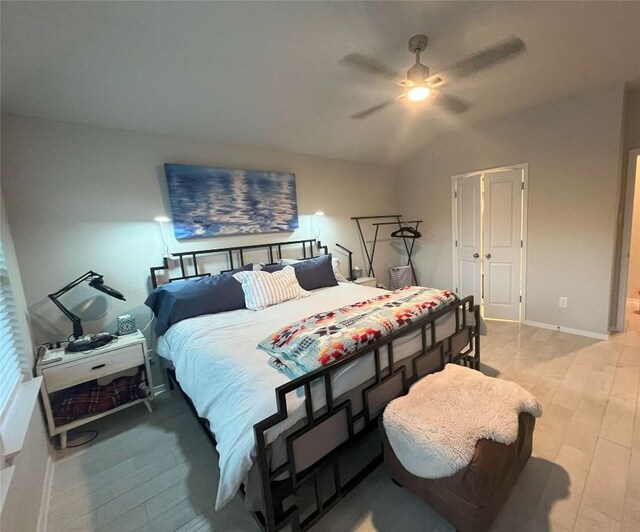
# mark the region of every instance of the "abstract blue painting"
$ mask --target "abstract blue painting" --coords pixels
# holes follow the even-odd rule
[[[295,175],[291,173],[228,169],[166,163],[165,167],[175,235],[177,239],[259,233],[292,231],[299,228],[297,206]]]

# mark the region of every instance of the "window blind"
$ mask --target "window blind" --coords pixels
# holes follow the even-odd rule
[[[7,407],[18,385],[24,376],[21,369],[21,354],[24,350],[24,346],[21,340],[20,326],[16,307],[11,287],[3,248],[0,243],[0,413],[4,414]]]

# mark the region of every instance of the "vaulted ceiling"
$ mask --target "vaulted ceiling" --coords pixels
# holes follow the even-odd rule
[[[640,80],[640,2],[142,2],[2,2],[1,11],[2,111],[73,122],[165,134],[274,147],[299,153],[394,165],[439,133],[583,90],[595,89],[607,83]],[[429,45],[421,60],[435,72],[507,37],[517,34],[528,46],[524,55],[446,87],[447,91],[470,102],[470,111],[454,117],[427,103],[398,103],[364,120],[352,120],[349,115],[399,94],[397,85],[339,65],[341,57],[356,52],[369,55],[403,73],[414,61],[407,49],[407,39],[418,32],[429,36]]]

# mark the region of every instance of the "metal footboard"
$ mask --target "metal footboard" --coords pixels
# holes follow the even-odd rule
[[[277,413],[256,424],[254,430],[257,449],[257,464],[261,482],[263,509],[258,516],[267,531],[275,531],[287,526],[294,530],[305,530],[311,527],[354,487],[382,462],[382,447],[377,443],[373,455],[348,478],[342,472],[340,461],[377,427],[377,419],[388,402],[397,397],[406,394],[413,383],[428,374],[442,369],[446,363],[455,363],[479,370],[480,360],[480,310],[470,295],[429,316],[422,318],[395,334],[359,350],[353,354],[276,388]],[[288,419],[287,395],[304,392],[306,417],[285,434],[286,451],[284,459],[272,466],[270,458],[271,445],[267,441],[267,432]],[[344,393],[338,397],[334,396],[332,380],[336,373],[355,360],[372,355],[375,369],[370,379],[352,393]],[[411,355],[398,359],[394,353],[394,342],[420,330],[421,348]],[[443,340],[437,341],[437,319],[454,312],[456,330]],[[300,507],[302,489],[313,492],[309,506]],[[312,392],[321,386],[322,404],[315,404]],[[470,314],[474,317],[473,323],[468,322]],[[329,484],[323,481],[331,477]]]

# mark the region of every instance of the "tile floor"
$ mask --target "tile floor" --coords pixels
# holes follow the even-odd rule
[[[489,335],[483,339],[483,370],[490,375],[515,380],[537,395],[545,410],[536,427],[533,455],[493,528],[501,532],[526,531],[589,532],[640,531],[640,317],[630,309],[627,330],[605,342],[506,322],[489,322]],[[141,405],[87,426],[101,431],[97,440],[85,446],[56,452],[47,530],[51,532],[94,531],[251,531],[259,529],[238,498],[218,513],[212,508],[218,475],[216,455],[177,392],[158,397],[152,416]],[[393,484],[381,466],[314,528],[319,531],[415,530],[449,532],[454,528],[410,494]]]

